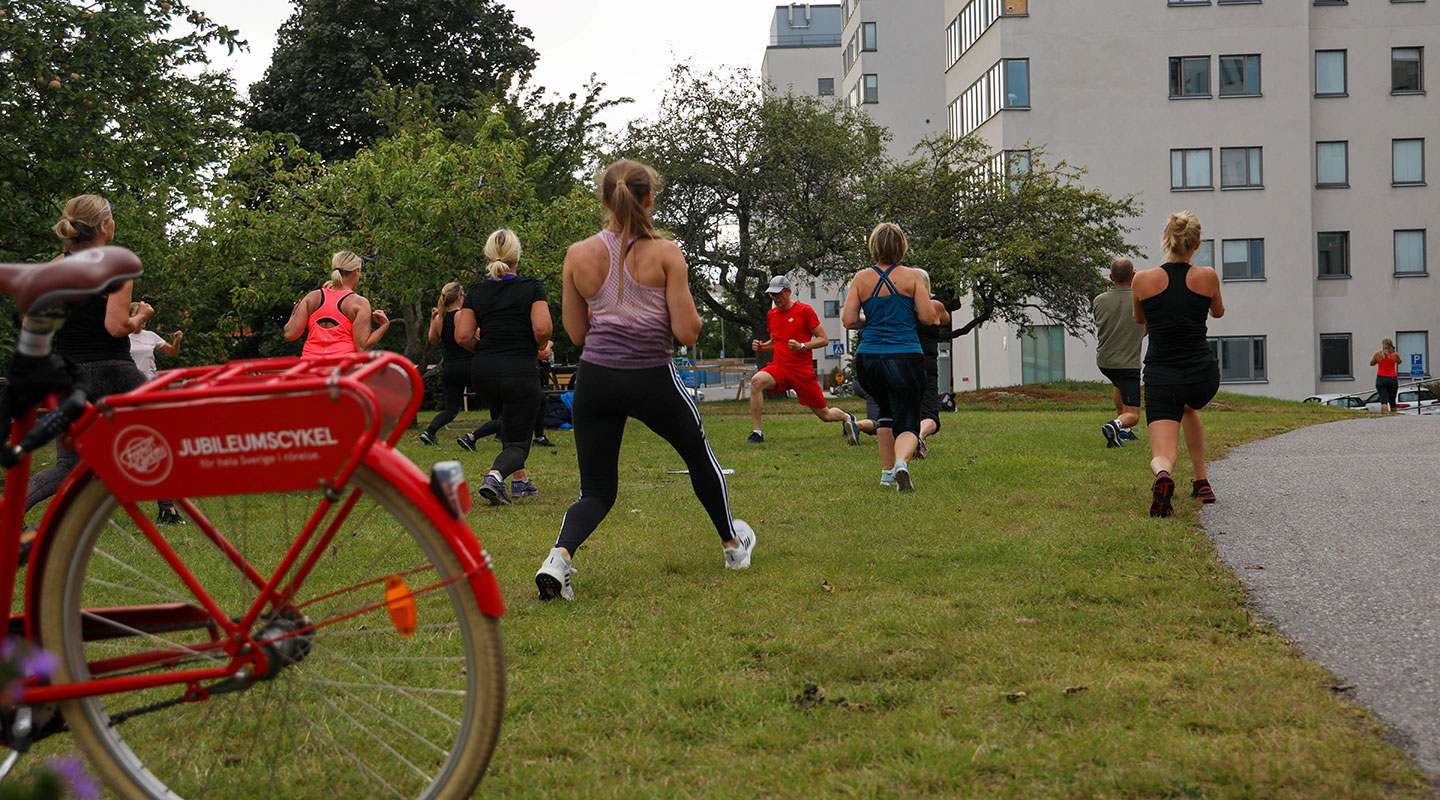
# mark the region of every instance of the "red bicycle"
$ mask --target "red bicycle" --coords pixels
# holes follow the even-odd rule
[[[21,611],[15,612],[15,583],[3,580],[5,629],[57,654],[60,666],[48,681],[30,679],[0,720],[11,763],[35,741],[68,728],[108,787],[124,797],[280,797],[323,791],[332,797],[468,798],[488,765],[503,715],[505,664],[498,622],[505,608],[487,555],[464,520],[470,496],[457,462],[437,464],[428,477],[393,448],[418,411],[422,382],[409,360],[385,353],[246,361],[170,371],[137,390],[87,404],[83,374],[51,350],[51,340],[73,302],[140,275],[139,260],[122,248],[106,246],[43,265],[0,265],[0,290],[13,297],[24,319],[0,412],[11,424],[0,525],[0,563],[25,571]],[[60,435],[82,458],[45,513],[25,564],[19,563],[30,452]],[[171,498],[186,524],[159,530],[139,504]],[[48,400],[55,408],[37,424],[37,406]]]

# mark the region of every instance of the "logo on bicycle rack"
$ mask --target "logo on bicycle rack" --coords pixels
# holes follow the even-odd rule
[[[133,425],[126,428],[115,438],[115,462],[125,471],[130,479],[143,485],[153,485],[162,481],[169,476],[174,462],[171,448],[163,436],[152,428],[142,425]]]

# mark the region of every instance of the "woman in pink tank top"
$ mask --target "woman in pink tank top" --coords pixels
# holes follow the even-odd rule
[[[383,337],[390,324],[384,312],[372,309],[368,300],[355,292],[362,264],[360,257],[351,251],[340,251],[333,255],[330,281],[324,286],[309,293],[298,302],[284,328],[285,340],[292,341],[306,335],[302,357],[314,357],[370,351]],[[372,330],[372,322],[378,326]]]

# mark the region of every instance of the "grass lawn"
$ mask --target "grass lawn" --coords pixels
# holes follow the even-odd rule
[[[931,442],[931,458],[911,465],[918,491],[904,495],[880,488],[874,438],[848,448],[837,424],[822,424],[792,400],[768,404],[763,445],[742,444],[750,428],[746,405],[726,401],[701,406],[716,455],[727,469],[734,516],[751,522],[759,540],[750,571],[727,572],[714,534],[670,448],[634,423],[622,451],[619,503],[575,558],[577,601],[538,602],[532,577],[579,488],[572,436],[552,431],[559,448],[533,450],[530,464],[541,495],[509,507],[476,506],[469,520],[493,557],[510,608],[503,625],[510,668],[506,728],[482,790],[492,797],[1120,797],[1386,798],[1427,796],[1434,789],[1367,711],[1333,694],[1334,679],[1248,612],[1238,581],[1219,566],[1188,497],[1188,459],[1177,470],[1177,518],[1150,520],[1147,441],[1108,451],[1098,428],[1110,417],[1109,386],[1066,382],[1035,393],[965,397]],[[1338,410],[1223,394],[1204,416],[1213,459],[1235,444],[1350,415]],[[469,415],[433,450],[410,438],[403,448],[423,466],[458,457],[474,487],[499,448],[489,441],[470,454],[452,444]]]

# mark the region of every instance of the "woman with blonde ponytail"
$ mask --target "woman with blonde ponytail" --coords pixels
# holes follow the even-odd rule
[[[469,375],[472,387],[495,416],[500,416],[502,448],[477,491],[493,505],[509,505],[513,498],[525,498],[539,493],[524,467],[532,444],[531,429],[543,399],[535,353],[549,341],[553,328],[546,292],[539,280],[516,273],[521,254],[521,243],[514,232],[504,228],[489,235],[483,252],[488,260],[488,278],[472,285],[455,317],[453,338],[458,345],[473,351]],[[511,478],[508,491],[504,480]]]
[[[470,384],[470,374],[471,352],[456,342],[454,332],[454,320],[463,300],[463,286],[457,282],[450,282],[443,287],[436,306],[432,308],[427,340],[432,344],[440,344],[442,351],[441,374],[444,403],[443,410],[434,417],[427,428],[419,437],[422,443],[431,446],[438,444],[435,438],[438,431],[450,423],[462,408],[464,395]]]
[[[608,214],[607,227],[596,235],[569,247],[563,266],[563,322],[573,344],[584,346],[578,367],[572,417],[580,477],[580,499],[567,510],[556,542],[534,577],[542,600],[575,598],[570,578],[574,553],[603,520],[617,499],[620,446],[628,418],[634,417],[667,441],[685,461],[695,493],[721,540],[725,567],[738,570],[749,568],[756,535],[744,521],[732,519],[723,472],[708,443],[698,409],[672,365],[673,340],[693,347],[702,325],[689,288],[688,267],[677,245],[659,235],[650,218],[654,195],[661,187],[659,176],[646,164],[622,159],[597,176],[598,195]]]
[[[1396,365],[1401,361],[1401,357],[1397,352],[1393,341],[1389,338],[1383,338],[1380,349],[1372,357],[1369,365],[1377,367],[1376,390],[1379,395],[1382,413],[1390,413],[1396,410],[1396,402],[1398,394],[1398,377]]]
[[[1216,502],[1215,494],[1207,479],[1204,432],[1199,413],[1217,393],[1220,379],[1219,364],[1207,340],[1207,315],[1219,318],[1225,313],[1218,276],[1211,267],[1191,266],[1190,261],[1201,242],[1201,225],[1194,213],[1183,211],[1170,215],[1161,241],[1168,258],[1161,268],[1141,271],[1133,277],[1132,293],[1135,322],[1148,325],[1148,348],[1144,361],[1144,403],[1152,455],[1151,468],[1153,475],[1151,517],[1173,517],[1172,497],[1176,488],[1171,473],[1178,458],[1178,442],[1182,428],[1193,469],[1191,497],[1202,503]]]
[[[380,310],[372,310],[369,301],[355,291],[362,267],[362,258],[350,251],[341,251],[333,254],[329,282],[321,288],[310,292],[298,302],[284,328],[285,340],[292,341],[307,335],[301,356],[312,357],[370,351],[382,339],[390,324],[386,314]],[[371,323],[379,325],[372,330]]]

